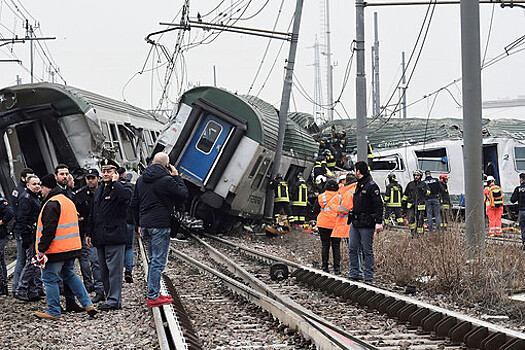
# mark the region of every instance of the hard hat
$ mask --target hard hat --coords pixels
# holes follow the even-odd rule
[[[443,180],[447,180],[449,179],[449,175],[447,174],[441,174],[439,177],[440,181],[443,182],[445,181]]]
[[[392,173],[390,174],[386,177],[390,180],[396,180],[396,175]]]
[[[338,181],[345,180],[346,180],[346,174],[340,174],[338,179],[340,180]]]
[[[413,172],[413,176],[416,176],[417,175],[421,177],[423,174],[421,170],[414,170]]]
[[[325,149],[323,152],[323,154],[328,155],[326,154],[331,154],[331,150],[329,149]]]
[[[337,181],[334,179],[332,178],[328,180],[325,185],[325,190],[332,191],[336,191],[339,189],[339,185]]]
[[[346,137],[346,133],[343,129],[342,131],[339,131],[338,134],[340,137],[340,138],[344,138]]]
[[[323,175],[318,175],[315,180],[316,183],[322,183],[326,181],[326,177]]]
[[[487,176],[487,182],[494,182],[495,180],[496,179],[492,176]]]
[[[275,178],[278,179],[282,179],[283,178],[282,175],[283,174],[279,174],[279,173],[275,175]]]

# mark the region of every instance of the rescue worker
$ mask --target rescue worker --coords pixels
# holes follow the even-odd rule
[[[329,260],[330,246],[332,247],[333,261],[333,267],[336,274],[340,274],[340,243],[341,239],[336,237],[332,237],[332,231],[334,227],[336,218],[336,213],[340,200],[341,196],[338,192],[339,188],[337,181],[334,179],[329,179],[326,183],[324,192],[318,196],[318,200],[315,204],[314,209],[314,214],[317,214],[317,226],[322,246],[322,271],[329,272],[328,262]]]
[[[321,156],[317,157],[313,168],[313,179],[315,183],[316,187],[316,189],[320,192],[322,191],[327,178],[332,176],[332,172],[328,169],[325,157],[321,155]]]
[[[301,172],[296,175],[297,180],[294,184],[290,189],[292,213],[294,217],[294,222],[300,225],[304,224],[306,220],[306,210],[308,199],[308,188],[306,183]]]
[[[59,290],[59,280],[63,279],[64,285],[68,285],[81,304],[83,309],[91,316],[97,313],[82,282],[75,272],[74,260],[80,255],[81,245],[78,224],[77,212],[74,204],[65,194],[64,190],[58,186],[54,174],[47,174],[41,180],[41,190],[44,197],[41,211],[38,218],[36,237],[37,260],[42,268],[42,280],[45,286],[46,292],[47,307],[46,312],[35,312],[36,317],[56,320],[60,319],[61,313]]]
[[[274,190],[274,207],[273,212],[275,221],[278,221],[280,215],[284,212],[286,215],[289,223],[292,224],[294,220],[291,209],[289,196],[288,185],[284,180],[281,174],[277,174],[274,179],[270,183],[270,188]]]
[[[346,150],[346,133],[344,130],[336,133],[333,142],[333,147],[335,151],[335,155],[338,167],[343,168],[345,159],[343,159],[344,153]]]
[[[423,174],[420,170],[415,170],[413,173],[414,180],[409,182],[406,187],[402,200],[406,207],[407,211],[407,217],[412,235],[412,237],[423,234],[424,230],[425,199],[430,195],[430,191],[426,183],[421,179]]]
[[[518,202],[519,214],[519,221],[521,233],[522,245],[522,249],[525,250],[525,173],[521,173],[519,176],[520,186],[515,188],[511,197],[511,202],[514,203]]]
[[[392,173],[387,176],[389,183],[386,188],[384,199],[385,205],[385,217],[384,222],[386,226],[390,225],[390,219],[393,214],[398,225],[403,225],[402,200],[402,187],[397,181],[395,174]]]
[[[503,207],[504,203],[503,198],[503,191],[499,186],[495,184],[495,180],[493,176],[487,176],[487,182],[488,186],[484,189],[485,197],[486,212],[489,220],[489,236],[500,235],[502,234],[501,223],[501,218],[503,211]]]
[[[381,232],[383,228],[383,203],[378,185],[372,180],[367,163],[359,160],[355,165],[355,173],[358,180],[353,199],[353,208],[351,213],[349,214],[348,219],[351,224],[349,234],[349,253],[350,271],[349,278],[355,280],[360,280],[362,278],[359,260],[359,252],[362,251],[364,260],[364,280],[370,283],[373,279],[374,265],[373,240],[375,233]]]
[[[326,164],[327,166],[330,171],[334,171],[336,166],[336,159],[334,153],[329,149],[325,149],[323,152],[324,158],[325,156]]]
[[[434,218],[436,222],[436,229],[440,230],[441,226],[440,203],[441,186],[438,179],[431,176],[430,170],[425,170],[425,177],[424,181],[427,185],[430,191],[430,195],[426,198],[425,203],[425,207],[427,215],[427,223],[429,231],[433,231],[434,226],[433,223]]]
[[[451,204],[450,195],[448,190],[448,186],[449,174],[441,174],[439,178],[441,186],[441,194],[440,198],[441,206],[441,228],[445,230],[448,226],[448,223],[451,217]]]

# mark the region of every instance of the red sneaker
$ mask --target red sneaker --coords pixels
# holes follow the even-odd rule
[[[156,307],[164,305],[170,304],[174,301],[173,300],[170,296],[165,296],[160,294],[158,298],[157,299],[153,299],[147,298],[147,307],[149,308]]]

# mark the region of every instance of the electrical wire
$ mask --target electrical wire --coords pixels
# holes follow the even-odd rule
[[[482,67],[484,65],[488,49],[491,35],[493,22],[494,17],[495,7],[495,2],[492,6],[491,16],[490,21],[488,33],[486,43],[483,57],[482,62]]]

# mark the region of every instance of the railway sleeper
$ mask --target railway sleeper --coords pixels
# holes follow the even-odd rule
[[[385,298],[385,296],[383,294],[377,293],[375,295],[371,297],[368,301],[368,306],[370,310],[378,310],[379,305]]]
[[[336,278],[328,277],[324,281],[320,283],[318,287],[321,291],[329,293],[328,287],[335,282],[337,282]]]
[[[348,288],[349,288],[350,284],[346,282],[343,282],[338,286],[334,288],[334,294],[337,296],[342,296],[344,295],[344,291]]]
[[[434,328],[439,321],[443,318],[443,314],[439,312],[431,312],[421,320],[421,324],[418,328],[418,333],[421,334],[431,334],[432,331],[434,331]]]
[[[364,306],[368,306],[368,301],[376,294],[374,291],[366,290],[365,292],[360,294],[357,298],[356,300],[359,305]]]
[[[401,309],[407,304],[406,302],[401,300],[398,300],[394,302],[387,308],[386,313],[389,317],[397,317],[398,314]]]
[[[319,289],[322,284],[327,280],[330,278],[327,276],[322,275],[318,275],[315,279],[312,280],[312,283],[313,287]]]
[[[423,319],[425,317],[431,312],[428,308],[421,308],[417,310],[417,311],[410,315],[408,329],[412,329],[412,330],[416,329],[420,326]]]
[[[489,335],[489,336],[482,340],[481,344],[481,348],[485,350],[497,350],[501,348],[508,340],[506,335],[500,332],[496,332]]]
[[[349,294],[349,300],[351,300],[353,302],[357,302],[359,298],[359,296],[366,292],[367,290],[363,288],[359,288],[359,287],[353,291]]]
[[[384,298],[382,302],[379,303],[377,310],[382,314],[386,314],[386,311],[390,305],[396,301],[396,299],[392,297],[388,296],[389,297]]]
[[[347,288],[345,288],[342,292],[341,296],[346,299],[349,300],[351,299],[351,296],[354,291],[358,289],[358,287],[357,286],[352,284],[348,284]]]
[[[525,347],[525,340],[521,339],[513,339],[504,344],[500,349],[501,350],[517,350],[524,349]]]
[[[464,336],[464,340],[463,341],[467,349],[481,349],[481,344],[483,340],[487,337],[489,333],[487,327],[481,327],[479,326],[472,329]]]
[[[451,328],[449,332],[448,337],[446,341],[446,344],[452,346],[458,345],[462,343],[465,336],[472,328],[472,324],[470,322],[466,321],[462,321]]]
[[[447,316],[442,319],[435,325],[434,329],[431,334],[431,339],[439,340],[443,340],[447,338],[448,335],[450,330],[457,324],[457,320],[456,317],[451,316]]]
[[[328,293],[333,294],[335,294],[335,290],[344,283],[343,282],[343,281],[336,279],[334,279],[334,281],[325,285],[325,289]]]
[[[401,309],[400,309],[397,316],[400,323],[408,323],[409,321],[410,315],[411,315],[418,310],[418,306],[413,304],[408,304]]]

